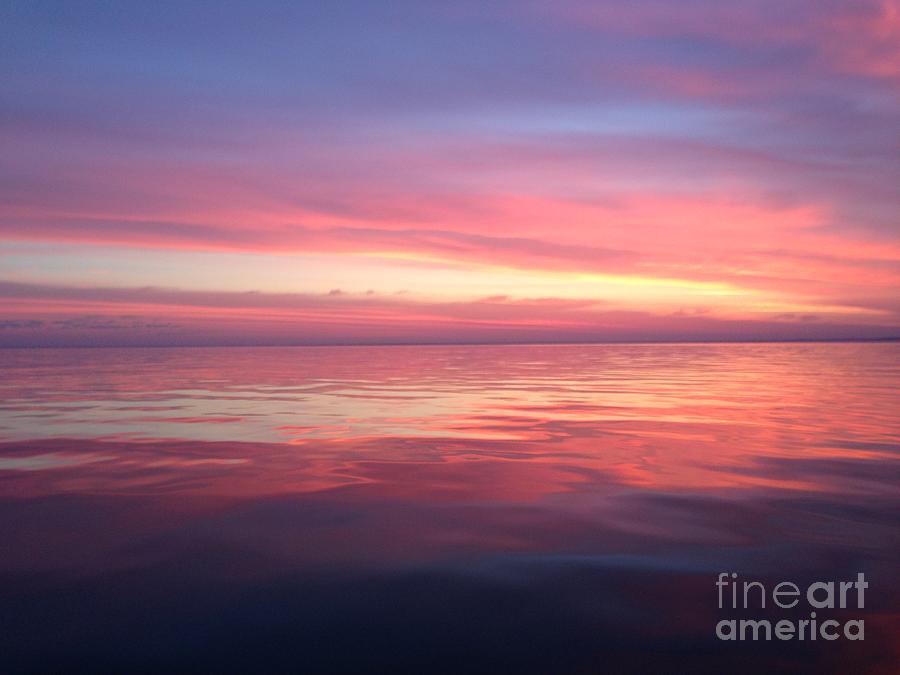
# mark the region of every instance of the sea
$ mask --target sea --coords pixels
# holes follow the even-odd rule
[[[799,343],[0,349],[0,672],[547,673],[896,673],[900,663],[900,342]],[[791,638],[740,635],[741,620],[789,623]],[[772,591],[782,582],[798,588],[795,607],[781,607]],[[845,603],[832,596],[845,582]]]

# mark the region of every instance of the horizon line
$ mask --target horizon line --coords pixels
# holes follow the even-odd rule
[[[669,345],[688,344],[705,345],[728,344],[793,344],[816,343],[871,343],[900,342],[900,335],[884,337],[822,338],[773,339],[767,338],[722,339],[622,340],[571,341],[497,341],[493,342],[477,341],[433,342],[366,342],[298,343],[285,344],[273,343],[254,343],[206,344],[202,343],[182,344],[112,344],[108,345],[88,344],[53,345],[8,345],[0,346],[0,350],[79,349],[168,349],[189,348],[193,349],[214,348],[312,348],[335,347],[426,347],[501,346],[589,346],[612,345]]]

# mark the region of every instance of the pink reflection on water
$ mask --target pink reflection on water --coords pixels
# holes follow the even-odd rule
[[[829,344],[825,345],[691,345],[129,350],[8,350],[2,353],[5,373],[0,433],[8,452],[73,456],[67,466],[48,465],[41,492],[70,491],[77,484],[121,493],[159,480],[158,489],[249,494],[321,489],[354,482],[379,483],[385,491],[419,492],[473,491],[490,465],[500,467],[484,498],[536,500],[590,481],[668,490],[781,488],[787,490],[889,490],[876,473],[859,472],[832,481],[823,461],[894,468],[900,440],[897,419],[900,344]],[[4,483],[3,492],[27,495],[26,479],[13,474]],[[815,458],[819,470],[790,471],[783,468],[791,459],[810,465]],[[99,453],[110,459],[85,463],[77,455]],[[162,460],[166,458],[166,479],[151,476]],[[120,439],[114,446],[93,447],[100,439]],[[140,481],[126,477],[146,468]],[[182,442],[148,446],[158,439]],[[206,471],[219,460],[222,471]]]
[[[130,580],[111,595],[116,606],[134,604],[132,585],[168,588],[172,598],[155,619],[166,625],[195,605],[207,608],[200,629],[216,624],[221,599],[231,593],[259,594],[259,586],[300,575],[279,596],[282,609],[296,612],[294,594],[326,584],[333,569],[356,578],[436,574],[436,605],[422,610],[426,622],[467,592],[458,579],[476,580],[485,587],[470,607],[475,628],[493,612],[490,597],[511,585],[538,602],[523,609],[568,635],[584,616],[639,644],[708,638],[712,608],[703,602],[709,578],[723,568],[769,578],[841,577],[856,569],[868,570],[879,590],[864,653],[842,644],[852,658],[886,663],[896,651],[897,577],[900,423],[900,345],[892,344],[479,347],[0,351],[0,526],[5,535],[0,574],[29,590],[11,598],[43,617],[21,630],[41,632],[60,586],[86,584],[93,598],[118,579]],[[420,590],[399,591],[387,581],[386,603],[420,598]],[[188,569],[194,586],[215,589],[187,600],[180,583]],[[333,606],[354,581],[343,581],[322,597],[323,608]],[[352,622],[374,610],[363,601],[341,615]],[[247,632],[242,618],[230,636]],[[74,623],[92,625],[88,613]]]

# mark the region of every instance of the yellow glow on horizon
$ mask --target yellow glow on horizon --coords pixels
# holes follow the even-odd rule
[[[607,285],[639,288],[661,292],[670,292],[674,290],[687,292],[693,295],[718,296],[744,296],[755,295],[756,291],[726,283],[672,278],[635,275],[619,275],[584,273],[580,273],[575,275],[578,280]]]

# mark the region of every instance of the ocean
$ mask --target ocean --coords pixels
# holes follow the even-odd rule
[[[409,673],[782,672],[896,672],[900,649],[900,343],[819,343],[76,349],[0,349],[0,672],[362,672]],[[790,622],[793,638],[722,639],[744,619]],[[866,580],[864,607],[854,585],[844,606],[827,607],[828,583],[855,582]],[[770,592],[781,582],[801,589],[797,606],[782,609]],[[805,588],[825,582],[811,605]]]

